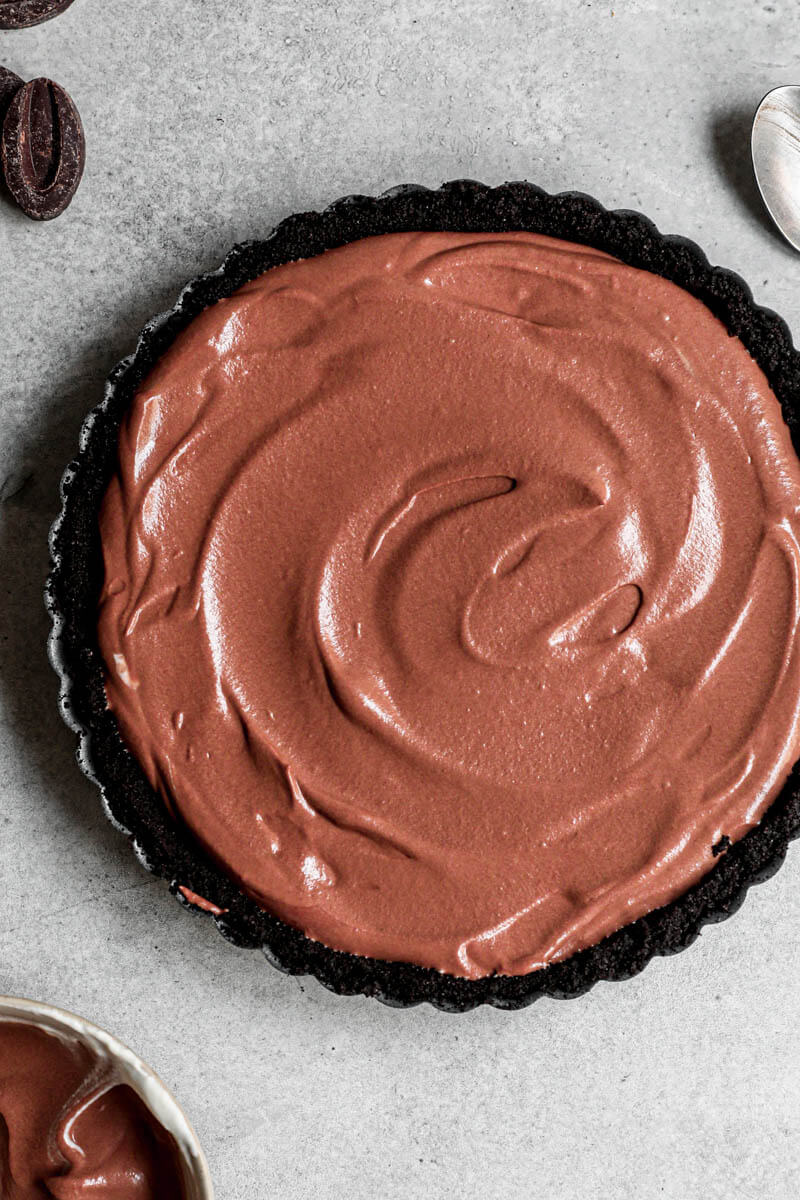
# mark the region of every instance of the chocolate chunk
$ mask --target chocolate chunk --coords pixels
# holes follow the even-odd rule
[[[65,10],[72,4],[74,0],[0,0],[0,29],[17,29],[30,27],[48,20],[58,15]]]
[[[1,125],[11,101],[16,93],[23,85],[24,81],[13,72],[0,65],[0,125]]]
[[[14,96],[24,84],[23,80],[13,72],[4,67],[0,66],[0,135],[1,135],[3,122],[9,106]],[[5,196],[6,190],[1,167],[0,170],[0,194]]]
[[[50,80],[39,78],[28,83],[18,90],[11,101],[3,123],[1,153],[3,174],[10,193],[26,215],[37,220],[48,220],[60,215],[72,200],[83,173],[85,158],[85,141],[81,120],[75,105],[64,89]]]

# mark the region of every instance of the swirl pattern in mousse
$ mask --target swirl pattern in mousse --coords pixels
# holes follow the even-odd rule
[[[414,233],[377,236],[271,270],[195,318],[140,387],[121,429],[118,467],[100,511],[105,577],[98,621],[108,700],[124,739],[173,814],[249,895],[274,914],[332,948],[432,967],[464,977],[526,973],[568,956],[677,897],[713,867],[718,842],[738,840],[759,821],[798,758],[800,468],[775,395],[747,350],[700,301],[670,282],[593,249],[533,234]]]
[[[185,1195],[178,1147],[134,1091],[117,1076],[113,1063],[76,1038],[56,1033],[21,1020],[0,1018],[0,1195],[8,1200],[84,1200],[181,1200]]]

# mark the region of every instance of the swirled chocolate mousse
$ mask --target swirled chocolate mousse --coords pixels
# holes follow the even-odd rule
[[[182,1200],[185,1196],[177,1146],[133,1090],[118,1079],[112,1063],[102,1058],[85,1043],[20,1020],[0,1019],[0,1195],[6,1200],[84,1200]]]
[[[314,939],[353,953],[420,964],[468,978],[529,972],[573,953],[677,897],[715,865],[715,852],[757,824],[800,754],[798,630],[800,468],[776,399],[750,354],[698,300],[668,281],[589,248],[536,235],[427,233],[378,236],[272,270],[206,311],[183,332],[139,390],[121,430],[118,468],[100,514],[106,576],[99,618],[107,697],[125,741],[174,815],[252,898]]]

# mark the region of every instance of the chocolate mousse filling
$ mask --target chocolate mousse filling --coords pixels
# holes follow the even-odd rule
[[[268,271],[196,316],[137,389],[119,432],[117,463],[99,514],[104,571],[98,631],[108,705],[127,744],[173,818],[257,904],[328,948],[427,967],[469,980],[534,972],[569,957],[682,895],[763,817],[799,755],[800,468],[777,400],[759,365],[702,302],[670,281],[584,245],[526,232],[412,232],[370,237]]]
[[[181,1200],[185,1195],[178,1147],[134,1091],[116,1076],[113,1064],[75,1038],[51,1032],[23,1021],[0,1018],[0,1196],[13,1200],[73,1200],[90,1196],[99,1200]]]

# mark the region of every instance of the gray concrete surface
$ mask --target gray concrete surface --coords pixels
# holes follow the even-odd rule
[[[524,176],[550,189],[580,188],[610,205],[640,208],[666,230],[688,234],[751,282],[757,299],[778,309],[800,335],[800,260],[765,225],[746,163],[749,116],[765,89],[800,77],[800,9],[790,2],[625,0],[460,0],[339,0],[78,0],[64,16],[35,30],[0,33],[0,62],[28,76],[47,73],[69,89],[83,114],[89,144],[86,178],[70,211],[52,225],[36,226],[3,204],[0,217],[0,990],[68,1006],[109,1027],[150,1061],[183,1101],[206,1146],[220,1200],[329,1197],[693,1200],[728,1197],[786,1200],[800,1194],[800,844],[775,878],[753,892],[735,920],[707,931],[686,954],[654,963],[637,979],[569,1003],[545,1001],[518,1015],[482,1010],[456,1019],[422,1009],[400,1014],[368,1001],[335,999],[312,981],[284,979],[254,953],[236,952],[206,923],[185,913],[136,864],[73,763],[73,740],[56,715],[56,683],[46,663],[41,588],[46,569],[46,534],[57,505],[57,482],[104,377],[150,314],[170,303],[184,279],[215,264],[233,242],[262,234],[279,218],[353,192],[468,175],[491,183]]]

